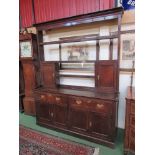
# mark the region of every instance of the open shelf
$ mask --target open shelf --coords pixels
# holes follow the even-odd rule
[[[67,77],[80,78],[95,78],[95,76],[87,75],[69,75],[65,74],[67,75],[63,74],[59,74],[60,77]]]

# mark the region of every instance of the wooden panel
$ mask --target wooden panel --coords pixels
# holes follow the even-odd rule
[[[48,121],[46,122],[50,121],[51,117],[51,112],[52,112],[50,108],[52,107],[50,107],[51,105],[50,104],[45,101],[46,102],[40,101],[35,101],[37,102],[36,105],[36,116],[39,117],[40,120],[43,121]]]
[[[124,146],[124,150],[125,154],[129,152],[135,152],[135,96],[134,94],[135,92],[133,87],[128,87],[126,101],[126,110],[125,125],[125,133]]]
[[[24,109],[25,114],[30,115],[35,115],[36,113],[35,106],[35,102],[34,98],[30,97],[26,97],[23,99]]]
[[[101,61],[97,63],[96,64],[96,84],[98,88],[110,88],[116,90],[117,86],[117,62],[115,61]]]
[[[82,109],[83,110],[79,110],[75,108],[70,108],[69,113],[69,124],[70,122],[69,126],[74,130],[81,132],[86,132],[88,129],[88,113]]]
[[[54,124],[56,125],[63,126],[67,126],[67,117],[68,111],[67,110],[67,106],[63,106],[59,104],[60,105],[56,104],[54,106]]]
[[[110,121],[112,121],[106,117],[104,117],[100,114],[96,113],[91,113],[91,117],[90,120],[89,125],[91,129],[90,129],[93,134],[95,134],[95,136],[103,137],[104,136],[108,136],[111,132],[111,125]]]
[[[32,91],[35,87],[35,70],[34,66],[32,62],[28,63],[29,62],[23,62],[23,71],[25,83],[25,95],[27,96],[31,96],[32,95]]]
[[[50,88],[54,87],[53,88],[57,87],[57,81],[58,79],[57,74],[57,70],[58,72],[57,67],[58,67],[56,63],[47,63],[49,62],[45,63],[46,62],[42,63],[41,64],[42,78],[42,82],[44,87],[52,87]]]
[[[134,114],[135,114],[135,104],[132,100],[131,102],[131,113]]]
[[[33,19],[32,4],[32,0],[20,0],[20,10],[21,24],[22,27],[31,27],[33,23]]]

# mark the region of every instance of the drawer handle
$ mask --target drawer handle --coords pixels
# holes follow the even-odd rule
[[[76,100],[76,103],[79,105],[83,102],[79,100]]]
[[[102,104],[97,104],[97,108],[103,108],[105,106]]]
[[[52,97],[51,93],[50,95],[49,93],[48,97]]]
[[[45,95],[41,95],[41,99],[45,99]]]
[[[87,103],[91,103],[91,100],[88,100]]]
[[[60,98],[58,97],[56,97],[56,101],[60,101]]]

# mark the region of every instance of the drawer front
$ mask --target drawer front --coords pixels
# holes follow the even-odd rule
[[[135,102],[133,101],[131,101],[131,111],[129,111],[133,114],[135,114]]]
[[[71,107],[85,109],[95,112],[103,113],[112,114],[112,106],[111,102],[103,101],[103,100],[84,98],[85,97],[80,98],[76,97],[72,97],[71,99],[70,97],[70,101]]]
[[[58,95],[53,95],[53,102],[54,104],[63,105],[67,105],[67,98],[66,97],[61,95],[62,96]]]
[[[45,94],[40,94],[39,97],[40,101],[43,103],[47,102],[47,95]]]
[[[108,114],[112,114],[112,102],[105,101],[101,100],[95,100],[93,104],[92,105],[92,111],[104,113]]]
[[[70,106],[76,108],[80,108],[84,109],[82,108],[89,109],[90,108],[89,104],[91,101],[92,100],[88,100],[84,98],[76,97],[71,97],[69,100]]]

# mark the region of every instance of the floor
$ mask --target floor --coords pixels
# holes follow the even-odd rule
[[[65,139],[77,142],[83,144],[84,144],[95,147],[99,148],[100,152],[100,155],[123,155],[123,131],[122,129],[118,129],[117,139],[116,141],[116,145],[115,149],[113,149],[106,147],[102,145],[97,144],[89,141],[74,137],[63,133],[52,130],[50,130],[46,128],[36,125],[36,122],[35,117],[29,116],[22,113],[20,113],[19,118],[19,123],[25,126],[33,129],[39,131],[53,135],[60,137],[64,139]]]

